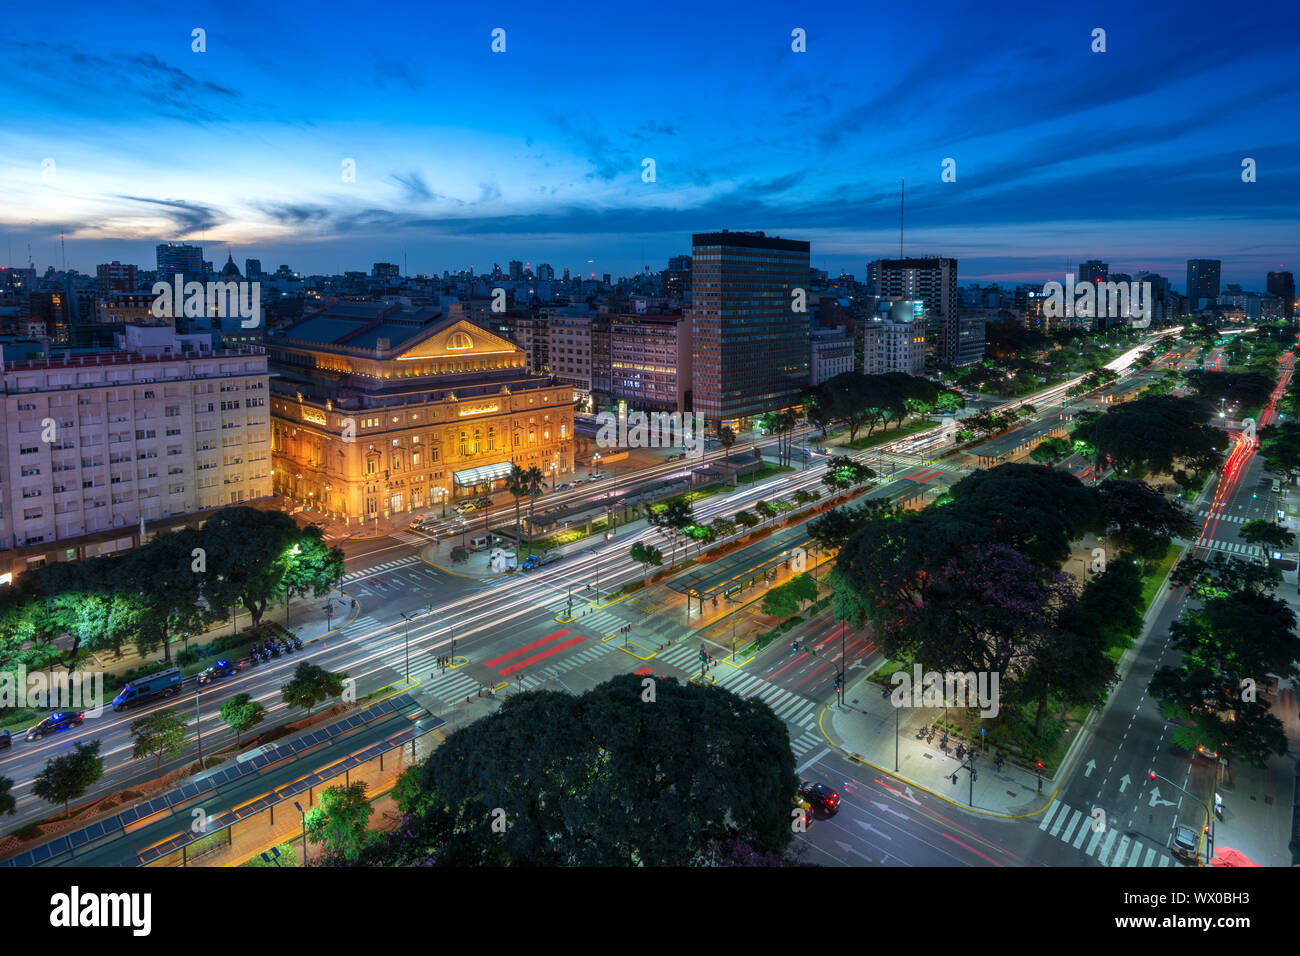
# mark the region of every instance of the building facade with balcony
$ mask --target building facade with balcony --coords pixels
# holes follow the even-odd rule
[[[0,477],[0,547],[13,553],[0,559],[5,571],[21,573],[26,567],[55,560],[74,560],[132,546],[142,519],[147,525],[271,495],[268,356],[259,348],[212,350],[206,336],[177,336],[172,329],[128,327],[119,334],[119,349],[79,354],[52,352],[47,360],[3,363],[4,398],[0,406],[0,428],[5,436]]]
[[[271,402],[275,491],[318,511],[350,523],[435,508],[502,488],[513,463],[538,467],[550,480],[573,471],[573,387],[528,374],[524,349],[469,322],[458,304],[416,309],[381,303],[346,303],[267,336],[272,368],[276,373]]]

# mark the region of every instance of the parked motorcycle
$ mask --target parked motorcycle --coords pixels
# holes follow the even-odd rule
[[[277,658],[280,656],[280,652],[273,641],[268,641],[265,646],[271,658]]]
[[[292,639],[294,647],[298,650],[302,650],[304,645],[300,638],[295,634]]]
[[[916,734],[916,739],[920,740],[925,738],[929,728],[925,725],[923,725]]]

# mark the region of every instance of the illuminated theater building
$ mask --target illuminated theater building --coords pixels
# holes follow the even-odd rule
[[[398,303],[342,303],[266,337],[272,367],[272,449],[275,491],[313,510],[350,521],[427,510],[503,488],[512,463],[540,468],[550,484],[573,471],[573,389],[527,373],[525,351],[467,321],[460,304],[451,299],[441,307],[409,309]]]

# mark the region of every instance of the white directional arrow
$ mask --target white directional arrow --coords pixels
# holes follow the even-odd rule
[[[873,861],[868,857],[850,845],[841,841],[836,840],[836,845],[840,848],[843,853],[851,853],[860,857],[870,863]]]
[[[1120,787],[1120,792],[1124,793],[1128,785],[1132,781],[1128,774],[1124,774],[1120,779],[1121,786]]]
[[[887,812],[906,820],[910,820],[910,818],[905,814],[893,809],[893,808],[882,802],[877,801],[873,801],[874,805],[883,812]]]
[[[1159,806],[1174,806],[1173,802],[1160,799],[1158,787],[1153,787],[1149,804],[1149,807],[1153,808]]]
[[[847,669],[852,670],[865,668],[865,661],[858,660],[853,662],[848,665]]]
[[[892,837],[876,829],[867,823],[859,820],[855,822],[866,831],[872,833],[890,840],[892,840]]]
[[[1089,777],[1095,768],[1095,760],[1089,760],[1085,766],[1086,768],[1085,773],[1085,777]]]

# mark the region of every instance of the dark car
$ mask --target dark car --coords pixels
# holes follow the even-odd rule
[[[7,730],[0,730],[0,749],[6,749],[12,746],[12,738],[10,732]]]
[[[75,712],[56,712],[27,731],[26,740],[31,741],[52,733],[56,733],[83,723],[84,714]]]
[[[484,496],[475,499],[474,504],[479,508],[484,509],[492,507],[493,503],[492,498]]]
[[[198,683],[205,684],[235,674],[242,668],[242,662],[233,664],[226,660],[218,660],[215,664],[207,668],[198,675]]]
[[[840,797],[836,792],[820,782],[805,782],[800,783],[798,794],[816,810],[828,816],[833,815],[838,811]]]

